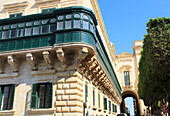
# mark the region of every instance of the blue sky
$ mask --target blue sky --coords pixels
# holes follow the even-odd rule
[[[146,24],[149,20],[150,18],[165,17],[169,17],[170,15],[170,0],[98,0],[99,5],[104,21],[107,31],[110,41],[114,43],[117,55],[122,53],[125,52],[133,53],[132,45],[133,47],[133,41],[139,40],[143,40],[144,33],[145,35],[146,33]]]

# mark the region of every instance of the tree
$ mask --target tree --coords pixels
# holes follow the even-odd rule
[[[144,100],[145,105],[151,106],[155,105],[157,109],[159,109],[157,106],[158,101],[166,100],[170,105],[170,57],[170,18],[166,18],[164,17],[162,18],[150,19],[150,20],[147,24],[148,29],[147,30],[147,35],[144,36],[144,41],[143,50],[141,54],[142,55],[139,64],[139,81],[138,88],[139,97]]]

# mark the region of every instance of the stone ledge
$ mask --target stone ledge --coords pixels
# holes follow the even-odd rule
[[[0,116],[9,115],[14,115],[14,112],[16,111],[10,110],[6,110],[4,111],[0,111]]]
[[[32,71],[31,74],[33,76],[46,74],[53,74],[57,71],[55,70],[49,70],[45,71]]]
[[[12,73],[10,74],[0,74],[0,78],[12,78],[20,76],[19,75],[19,73]]]
[[[56,110],[55,108],[52,108],[48,109],[31,109],[27,110],[28,114],[45,114],[43,113],[48,114],[54,114]]]

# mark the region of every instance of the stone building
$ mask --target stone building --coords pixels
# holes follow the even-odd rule
[[[121,92],[121,88],[113,68],[114,66],[112,62],[115,58],[103,21],[97,1],[98,0],[1,0],[0,3],[0,116],[4,115],[15,116],[77,116],[89,115],[94,116],[115,115],[120,112],[120,106],[122,98]]]
[[[116,54],[114,46],[114,44],[112,44],[113,49],[114,53],[115,59],[113,62],[115,67],[114,67],[117,77],[119,77],[118,80],[121,86],[122,90],[122,99],[121,108],[121,112],[125,112],[124,108],[123,107],[123,102],[126,97],[133,97],[134,107],[135,107],[134,110],[136,111],[134,111],[137,116],[140,115],[144,115],[144,111],[146,111],[146,108],[142,99],[139,99],[138,92],[138,73],[139,75],[138,68],[141,55],[142,45],[143,47],[143,41],[141,40],[137,40],[139,41],[134,41],[133,49],[134,53],[133,54],[125,52],[121,54],[117,55]]]

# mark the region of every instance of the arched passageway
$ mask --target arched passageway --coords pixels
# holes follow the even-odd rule
[[[135,116],[140,116],[140,102],[138,97],[135,92],[131,91],[126,91],[122,93],[122,102],[120,106],[121,112],[122,113],[126,113],[125,108],[125,103],[124,102],[125,98],[129,97],[133,97],[134,101],[134,112]]]

